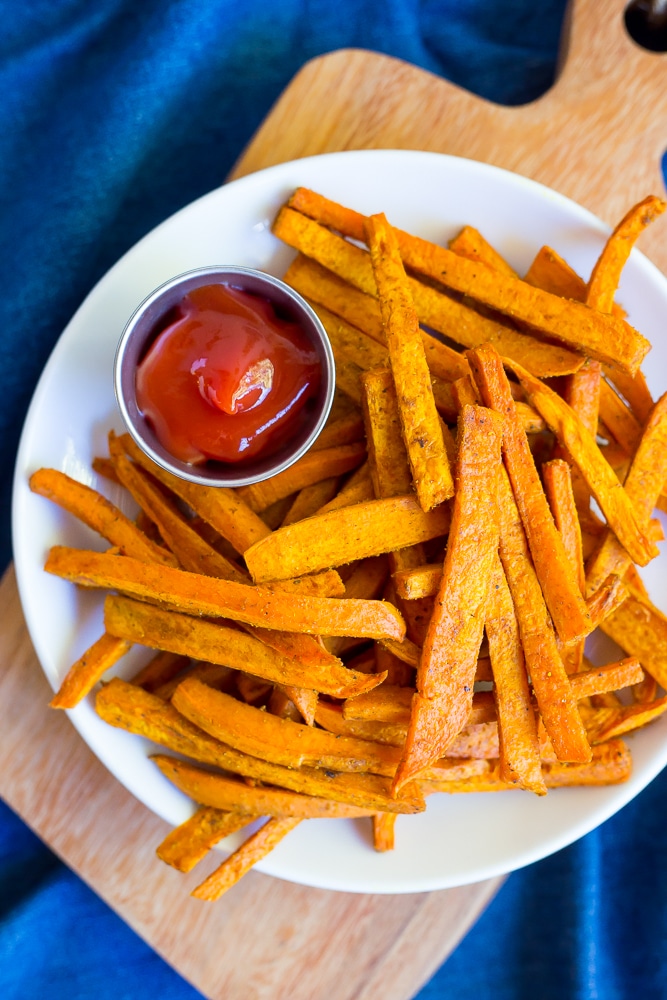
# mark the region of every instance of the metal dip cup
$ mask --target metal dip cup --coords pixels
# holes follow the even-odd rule
[[[262,481],[285,470],[308,451],[319,435],[328,417],[335,391],[335,364],[329,339],[318,317],[304,299],[281,280],[260,271],[238,266],[209,266],[190,271],[174,277],[158,287],[141,303],[130,318],[119,341],[114,364],[114,387],[119,408],[128,431],[136,443],[157,465],[181,478],[207,486],[238,487]],[[269,300],[282,317],[297,323],[315,346],[320,360],[322,375],[318,394],[312,402],[306,423],[287,441],[268,454],[236,464],[211,461],[195,465],[177,459],[163,446],[138,407],[135,384],[136,370],[149,345],[160,331],[165,318],[192,289],[217,283],[224,284]]]

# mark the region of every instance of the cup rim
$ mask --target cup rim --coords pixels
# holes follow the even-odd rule
[[[303,297],[280,278],[258,269],[237,265],[208,265],[179,273],[158,285],[136,307],[124,327],[115,352],[113,371],[115,397],[125,426],[137,446],[162,469],[191,483],[215,487],[240,487],[264,481],[286,470],[310,450],[324,427],[332,406],[335,390],[335,362],[330,340],[321,321],[313,309]],[[322,367],[322,379],[317,410],[311,427],[281,447],[276,456],[258,457],[254,463],[236,469],[233,464],[210,462],[196,465],[184,462],[171,455],[158,439],[136,404],[134,375],[138,356],[159,319],[177,300],[160,309],[159,304],[171,293],[184,287],[183,296],[188,290],[222,278],[238,278],[240,289],[262,294],[279,306],[287,301],[297,320],[301,319],[308,335],[318,349]],[[142,329],[141,322],[146,317],[146,329]],[[243,280],[252,287],[244,288]],[[219,281],[224,285],[233,281]]]

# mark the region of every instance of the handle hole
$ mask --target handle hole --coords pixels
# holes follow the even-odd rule
[[[644,49],[654,52],[667,52],[667,0],[633,0],[625,9],[624,17],[626,29],[633,40]]]

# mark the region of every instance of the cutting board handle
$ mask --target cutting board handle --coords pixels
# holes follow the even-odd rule
[[[650,193],[665,192],[661,163],[667,144],[667,53],[648,52],[633,43],[624,25],[625,0],[574,0],[566,17],[559,71],[554,86],[538,100],[519,107],[504,107],[482,99],[445,80],[396,59],[361,50],[341,50],[316,59],[306,65],[288,87],[234,169],[232,178],[274,163],[329,151],[370,148],[399,148],[431,150],[490,163],[537,180],[574,199],[612,225],[635,203]],[[652,227],[642,237],[641,248],[667,273],[667,246],[662,227]]]

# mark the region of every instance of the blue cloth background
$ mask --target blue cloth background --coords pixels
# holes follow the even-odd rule
[[[348,0],[125,0],[0,0],[0,259],[2,298],[0,404],[0,557],[3,567],[10,559],[9,513],[11,472],[22,421],[37,378],[62,328],[93,285],[126,249],[168,215],[220,183],[283,88],[308,58],[342,47],[358,46],[404,58],[499,103],[518,104],[539,96],[552,83],[565,0]],[[477,925],[420,995],[420,999],[584,1000],[667,997],[667,870],[665,845],[667,776],[662,776],[619,815],[572,847],[511,877]],[[0,803],[0,995],[3,999],[138,1000],[150,993],[166,1000],[189,1000],[199,995],[143,943]]]

